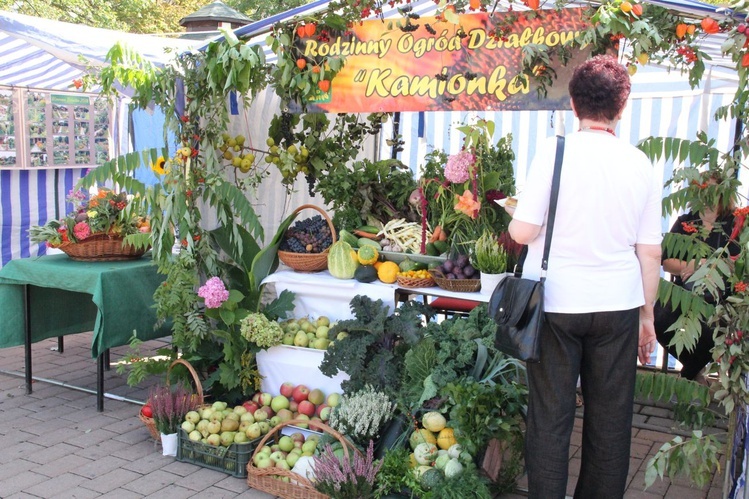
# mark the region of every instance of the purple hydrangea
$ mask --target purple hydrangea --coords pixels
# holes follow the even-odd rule
[[[229,297],[229,293],[221,279],[217,277],[212,277],[202,286],[198,289],[198,296],[204,298],[206,307],[209,308],[219,308]]]
[[[457,184],[462,183],[468,180],[471,167],[475,164],[476,159],[475,155],[465,150],[449,156],[444,171],[445,178],[449,181]]]

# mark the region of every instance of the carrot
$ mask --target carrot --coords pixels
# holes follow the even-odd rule
[[[429,240],[429,242],[434,242],[438,240],[439,240],[440,234],[443,232],[441,227],[442,226],[436,225]]]
[[[353,234],[354,234],[359,237],[364,237],[370,239],[377,240],[382,239],[382,237],[376,234],[374,234],[362,231],[357,230],[353,230]]]
[[[439,240],[442,241],[446,241],[448,236],[446,232],[443,230],[442,229],[439,235]]]

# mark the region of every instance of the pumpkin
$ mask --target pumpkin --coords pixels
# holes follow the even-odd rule
[[[398,265],[394,262],[390,261],[384,261],[377,269],[378,273],[378,277],[382,282],[390,284],[395,282],[397,278],[397,275],[400,270]]]
[[[369,283],[374,282],[377,278],[377,271],[374,266],[370,265],[362,265],[355,270],[354,278],[358,281],[364,283]]]
[[[455,437],[453,428],[446,428],[448,427],[442,429],[439,433],[437,437],[437,446],[441,449],[449,449],[453,445],[457,443],[457,441]]]
[[[377,261],[379,257],[379,253],[377,249],[373,246],[369,245],[364,245],[359,248],[357,254],[357,258],[359,263],[363,265],[372,265]]]
[[[422,418],[422,426],[430,431],[434,433],[438,433],[445,428],[446,424],[446,420],[444,416],[440,413],[435,411],[430,411],[425,414]]]
[[[352,279],[358,266],[358,261],[356,257],[356,253],[351,247],[351,245],[343,241],[338,241],[330,247],[328,255],[328,270],[332,276],[341,279]]]
[[[435,460],[437,456],[438,448],[433,444],[424,442],[417,445],[413,453],[416,460],[420,465],[431,465]]]

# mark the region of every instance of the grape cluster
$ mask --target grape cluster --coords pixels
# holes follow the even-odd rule
[[[287,230],[285,237],[280,246],[281,251],[288,251],[296,253],[320,253],[329,247],[332,243],[332,236],[331,231],[326,221],[319,214],[307,219],[298,221],[292,227]]]

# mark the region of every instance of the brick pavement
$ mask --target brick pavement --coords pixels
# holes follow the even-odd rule
[[[23,379],[6,373],[23,373],[23,347],[0,349],[0,498],[115,498],[119,499],[148,497],[169,498],[207,497],[270,498],[268,494],[248,488],[245,480],[162,456],[160,450],[138,418],[139,406],[130,402],[105,398],[103,413],[97,413],[95,395],[40,381],[34,383],[34,393],[26,396]],[[631,450],[630,479],[626,499],[716,499],[722,497],[722,474],[716,473],[711,486],[701,490],[691,487],[683,480],[663,480],[644,491],[644,472],[647,462],[664,442],[672,439],[669,408],[637,403]],[[90,332],[66,337],[64,354],[55,352],[56,340],[46,340],[33,345],[34,375],[95,390],[96,366],[90,355]],[[114,369],[105,373],[105,392],[128,400],[141,401],[147,397],[148,383],[136,388],[126,386],[124,375],[118,375]],[[578,471],[582,419],[577,418],[570,449],[570,476],[568,494],[574,490]],[[525,478],[520,478],[517,493],[501,495],[499,499],[523,498],[526,485]],[[166,345],[162,340],[144,343],[144,353]],[[127,351],[126,346],[111,350],[113,364]]]

